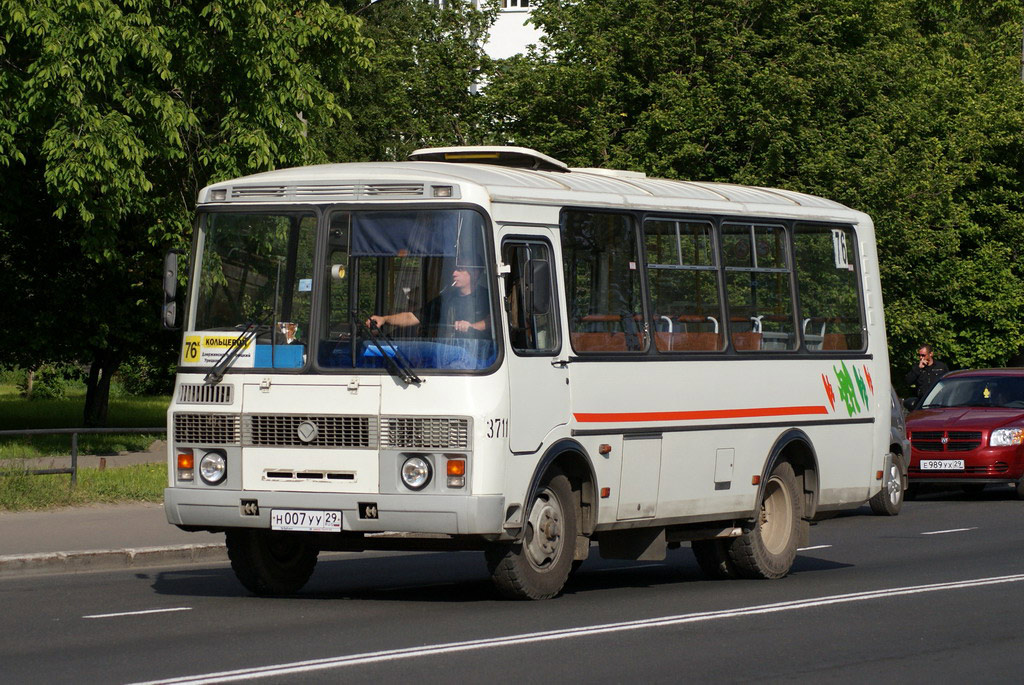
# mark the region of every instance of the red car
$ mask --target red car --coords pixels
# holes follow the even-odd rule
[[[1024,498],[1024,368],[958,371],[945,375],[913,409],[907,419],[907,432],[911,442],[911,455],[908,474],[911,486],[926,484],[959,484],[967,492],[977,492],[989,484],[1014,484],[1019,499]]]

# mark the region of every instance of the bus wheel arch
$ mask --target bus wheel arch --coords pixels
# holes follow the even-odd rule
[[[817,491],[817,459],[810,441],[801,430],[791,429],[778,438],[765,464],[752,518],[741,536],[727,540],[727,555],[737,574],[743,577],[774,579],[783,577],[789,573],[800,545],[806,544],[809,516],[816,509]]]
[[[523,507],[521,532],[515,541],[492,543],[485,551],[487,565],[495,585],[503,596],[515,599],[547,599],[558,594],[571,574],[586,557],[589,547],[589,536],[596,524],[595,480],[592,468],[581,447],[575,441],[567,440],[554,445],[546,451],[534,473]]]

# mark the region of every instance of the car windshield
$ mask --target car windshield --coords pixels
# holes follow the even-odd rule
[[[934,386],[922,403],[920,408],[956,407],[973,407],[1024,408],[1024,377],[1017,377],[1001,375],[987,376],[948,377],[941,380]]]

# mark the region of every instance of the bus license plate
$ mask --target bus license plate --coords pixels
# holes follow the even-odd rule
[[[920,466],[921,470],[964,470],[965,466],[964,460],[920,460]]]
[[[276,509],[271,511],[271,530],[286,531],[325,532],[340,532],[342,528],[342,511],[298,510],[286,510]]]

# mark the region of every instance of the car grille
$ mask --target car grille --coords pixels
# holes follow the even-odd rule
[[[369,448],[377,445],[376,421],[371,421],[372,417],[364,416],[252,415],[246,415],[243,420],[242,443],[247,446],[292,447],[299,446],[345,448]],[[302,439],[300,428],[304,423],[317,429],[306,435],[313,435],[308,439]]]
[[[188,444],[204,444],[225,445],[238,444],[240,437],[240,416],[235,414],[197,413],[175,413],[173,421],[174,425],[174,438],[176,442]]]
[[[982,436],[981,431],[911,431],[911,438],[912,448],[924,452],[966,452],[974,450],[981,446]]]

